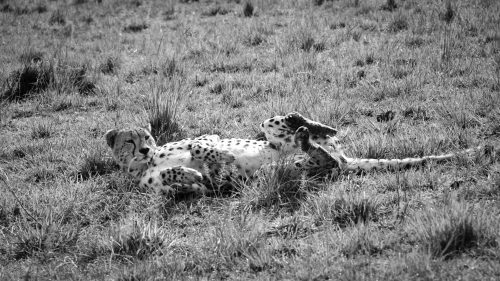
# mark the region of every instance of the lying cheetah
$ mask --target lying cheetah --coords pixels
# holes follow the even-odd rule
[[[158,148],[148,129],[141,128],[121,130],[110,130],[105,135],[108,145],[113,149],[113,156],[123,170],[131,175],[139,182],[140,186],[179,193],[188,192],[206,192],[206,187],[202,184],[203,176],[210,178],[224,165],[234,165],[237,171],[238,176],[246,178],[252,177],[257,170],[266,165],[270,165],[284,155],[297,152],[305,152],[309,156],[295,162],[294,166],[299,172],[304,170],[312,172],[336,169],[346,171],[380,169],[400,169],[408,166],[417,165],[430,160],[443,160],[453,158],[456,154],[450,154],[417,158],[395,159],[366,159],[350,158],[345,155],[336,136],[337,131],[333,128],[308,119],[297,113],[291,113],[284,116],[276,116],[261,123],[260,128],[264,133],[267,140],[229,139],[221,139],[216,135],[206,135],[196,138],[183,140],[166,144]],[[470,149],[461,153],[471,153],[477,149]]]
[[[246,178],[252,177],[257,170],[276,161],[285,154],[297,151],[297,146],[295,142],[295,132],[299,127],[303,126],[311,132],[311,140],[326,146],[334,143],[332,136],[338,133],[335,129],[308,119],[297,113],[291,113],[285,116],[277,116],[263,122],[260,127],[268,140],[230,139],[221,139],[216,135],[206,135],[196,138],[183,140],[166,144],[158,147],[148,129],[140,128],[108,131],[105,135],[108,146],[112,148],[115,161],[120,165],[121,169],[131,175],[138,181],[140,186],[178,193],[189,192],[205,192],[206,188],[202,183],[203,176],[210,178],[224,165],[234,165],[238,176]]]

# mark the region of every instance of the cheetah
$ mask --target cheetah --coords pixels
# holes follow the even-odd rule
[[[205,135],[195,138],[190,138],[175,142],[168,143],[158,147],[148,128],[117,129],[109,130],[105,135],[107,145],[113,150],[113,157],[123,171],[129,174],[138,182],[139,186],[174,193],[196,192],[203,193],[207,191],[204,179],[210,179],[223,167],[229,165],[235,167],[236,175],[241,178],[251,178],[261,167],[274,163],[285,155],[297,152],[298,148],[295,142],[295,131],[302,126],[312,132],[310,140],[325,145],[332,143],[332,136],[338,132],[333,128],[308,119],[297,113],[291,113],[284,116],[276,116],[265,121],[259,126],[268,140],[232,139],[222,139],[216,135]]]

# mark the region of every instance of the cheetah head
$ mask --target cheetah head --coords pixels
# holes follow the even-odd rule
[[[116,129],[110,130],[104,135],[108,145],[113,151],[113,157],[122,168],[129,169],[133,166],[144,165],[152,159],[156,145],[154,138],[151,135],[148,129],[142,128],[135,128],[133,129],[122,129],[120,130]]]
[[[283,151],[294,151],[298,146],[295,140],[295,134],[298,128],[303,126],[307,128],[310,135],[310,140],[330,150],[340,149],[338,139],[334,136],[337,134],[337,130],[331,127],[309,119],[296,112],[292,112],[284,116],[276,116],[266,120],[260,124],[260,128],[268,141],[274,144],[279,144]]]

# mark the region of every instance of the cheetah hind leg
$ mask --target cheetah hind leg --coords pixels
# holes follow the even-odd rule
[[[191,156],[195,159],[203,161],[203,162],[211,164],[218,163],[220,164],[225,163],[229,164],[235,162],[235,155],[231,152],[227,150],[219,148],[217,146],[206,143],[200,142],[194,142],[191,147]]]
[[[343,164],[343,158],[337,159],[321,146],[313,142],[311,142],[309,137],[310,133],[309,129],[305,126],[301,126],[296,130],[295,135],[295,143],[310,157],[307,157],[294,163],[295,167],[300,169],[305,170],[311,173],[320,173],[329,172],[333,169],[341,168],[341,164]]]
[[[194,169],[189,168],[181,166],[175,166],[175,167],[163,169],[160,174],[162,181],[162,190],[168,193],[205,193],[207,189],[201,182],[202,182],[203,177],[201,173]]]

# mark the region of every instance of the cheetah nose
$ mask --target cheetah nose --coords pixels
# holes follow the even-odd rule
[[[139,149],[139,151],[140,153],[145,155],[148,154],[149,150],[149,148],[143,148]]]

